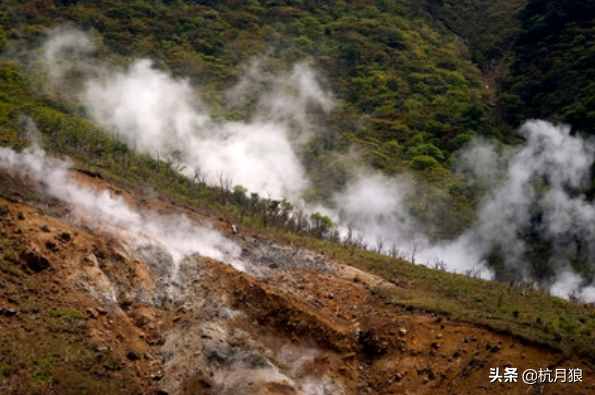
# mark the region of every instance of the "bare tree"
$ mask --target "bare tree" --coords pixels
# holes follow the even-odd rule
[[[389,251],[389,256],[393,258],[401,258],[401,253],[394,242],[393,242]]]
[[[195,169],[194,167],[194,174],[193,181],[200,186],[202,186],[206,185],[207,180],[207,176],[202,170],[200,167],[196,167]]]
[[[348,245],[352,245],[353,243],[353,224],[351,223],[350,222],[347,226],[347,234],[344,240],[344,244]]]
[[[220,173],[218,179],[219,187],[223,192],[227,193],[231,191],[232,181],[229,177],[227,177],[222,173]]]
[[[433,268],[434,266],[434,269],[442,271],[446,271],[446,265],[445,261],[444,261],[439,258],[435,258]]]
[[[415,264],[415,260],[418,248],[418,243],[417,239],[415,239],[412,241],[411,252],[411,258],[410,260],[412,264]]]
[[[378,254],[382,254],[384,250],[384,241],[382,237],[383,236],[378,236],[376,243],[376,251]]]

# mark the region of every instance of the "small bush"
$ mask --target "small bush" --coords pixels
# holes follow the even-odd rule
[[[426,155],[419,155],[414,157],[411,161],[411,167],[416,170],[425,170],[433,168],[439,166],[439,163],[433,157]]]

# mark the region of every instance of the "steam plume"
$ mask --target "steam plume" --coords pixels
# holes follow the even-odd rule
[[[234,185],[241,185],[252,191],[275,198],[300,196],[309,183],[296,151],[313,131],[307,115],[312,107],[328,112],[333,106],[332,96],[324,92],[319,85],[315,74],[307,64],[296,64],[285,78],[265,77],[255,63],[246,76],[228,95],[237,101],[255,89],[255,84],[267,83],[268,93],[259,95],[255,112],[249,121],[241,122],[215,121],[186,79],[174,79],[167,73],[156,69],[150,60],[142,59],[121,70],[105,64],[82,65],[78,60],[69,66],[88,72],[80,97],[95,121],[116,134],[131,147],[154,156],[175,160],[191,177],[196,172],[204,176],[213,184],[225,179]],[[65,75],[64,65],[58,66],[58,59],[68,58],[68,54],[86,54],[89,50],[89,39],[83,32],[71,31],[53,31],[44,47],[49,78],[56,82],[56,76]]]
[[[377,245],[382,252],[394,247],[407,257],[429,265],[438,263],[451,271],[473,274],[485,278],[520,277],[527,281],[537,280],[559,295],[569,296],[573,293],[593,301],[592,280],[579,273],[592,271],[595,248],[593,241],[595,210],[585,195],[595,151],[593,143],[571,135],[569,128],[533,120],[520,129],[527,143],[516,150],[499,151],[489,143],[477,140],[461,155],[460,168],[468,172],[478,186],[488,191],[480,206],[476,221],[467,231],[450,241],[431,242],[422,227],[408,211],[405,203],[415,196],[414,182],[406,177],[390,178],[370,170],[359,170],[344,189],[335,194],[330,205],[306,205],[307,211],[321,210],[338,222],[341,233],[345,236],[349,224],[369,246]],[[150,60],[140,59],[124,69],[84,59],[92,50],[89,38],[79,31],[53,31],[44,48],[45,62],[49,69],[48,75],[55,84],[70,66],[86,72],[79,96],[93,119],[137,150],[175,160],[186,175],[203,174],[212,185],[223,179],[272,198],[286,198],[294,203],[303,205],[302,197],[310,182],[300,160],[300,151],[310,136],[318,131],[311,117],[313,112],[329,112],[333,107],[333,97],[322,88],[314,71],[305,63],[296,65],[284,76],[272,76],[262,72],[257,61],[247,66],[244,79],[226,94],[230,104],[255,102],[254,111],[245,121],[218,121],[187,80],[177,79],[153,66]],[[529,264],[527,239],[536,236],[540,243],[546,243],[552,252],[541,267]],[[503,260],[499,266],[492,263],[496,254]],[[73,59],[70,63],[57,59]]]
[[[33,146],[20,153],[7,148],[0,147],[0,169],[23,176],[42,186],[47,194],[66,203],[72,208],[74,216],[89,226],[109,230],[113,232],[123,234],[125,238],[138,246],[149,244],[160,246],[169,252],[176,267],[186,257],[197,254],[226,262],[241,270],[245,268],[238,258],[241,252],[238,246],[213,229],[194,224],[187,217],[180,215],[168,216],[136,209],[127,204],[122,197],[114,196],[107,191],[98,191],[78,184],[69,174],[70,163],[49,157],[40,147]]]

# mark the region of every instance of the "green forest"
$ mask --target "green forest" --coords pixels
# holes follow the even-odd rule
[[[227,112],[220,91],[238,80],[248,60],[266,55],[271,68],[281,68],[296,61],[306,59],[314,62],[340,101],[327,126],[335,132],[322,146],[332,151],[352,142],[366,148],[371,165],[390,173],[406,167],[422,170],[435,167],[448,167],[450,156],[476,133],[505,139],[521,120],[531,117],[560,119],[588,132],[592,113],[593,16],[595,12],[593,2],[539,1],[426,0],[419,2],[404,0],[331,2],[295,1],[98,1],[6,0],[0,10],[0,44],[7,59],[42,39],[50,27],[70,24],[101,35],[105,51],[122,62],[135,57],[149,57],[176,75],[188,77],[201,89],[211,102],[220,104],[223,116],[242,117],[242,113]]]

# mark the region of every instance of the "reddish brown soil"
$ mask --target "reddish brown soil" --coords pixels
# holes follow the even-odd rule
[[[209,355],[209,364],[197,357],[195,366],[189,366],[191,355],[205,355],[201,343],[212,340],[210,334],[185,338],[186,346],[171,355],[166,352],[175,340],[218,318],[215,310],[193,304],[214,300],[239,313],[225,323],[228,332],[241,331],[241,336],[232,336],[226,341],[238,349],[255,349],[273,360],[296,381],[313,377],[323,377],[338,384],[344,394],[595,394],[595,373],[584,361],[470,324],[453,321],[440,316],[398,306],[384,299],[377,288],[394,286],[368,274],[330,262],[328,271],[296,267],[279,269],[264,278],[242,273],[223,263],[208,259],[198,260],[199,273],[191,283],[191,301],[159,304],[145,302],[132,295],[140,290],[151,295],[159,291],[157,281],[146,262],[131,258],[121,241],[68,218],[68,209],[57,202],[25,198],[26,185],[15,187],[4,188],[5,198],[0,198],[0,206],[9,209],[0,218],[0,238],[7,241],[0,247],[5,257],[0,270],[0,307],[13,309],[15,313],[0,315],[0,373],[0,392],[5,393],[84,393],[75,386],[84,381],[86,393],[172,393],[217,394],[217,375],[230,369],[222,357]],[[518,368],[582,368],[584,379],[582,384],[555,384],[539,387],[522,384],[489,384],[489,368],[506,366]],[[182,212],[200,222],[207,218],[187,208],[177,208],[162,200],[140,200],[125,191],[118,191],[130,204],[165,212]],[[236,393],[297,394],[295,387],[281,381],[255,382]],[[280,350],[317,350],[295,370],[291,354],[280,356]],[[54,355],[47,370],[54,379],[34,378],[39,368],[38,353]],[[117,190],[102,179],[79,173],[74,176],[80,182],[98,188]],[[89,291],[88,284],[99,290],[119,289],[117,303],[109,303]],[[52,313],[67,308],[80,312],[83,317],[71,319]],[[223,221],[210,220],[231,238],[230,226]],[[48,263],[37,270],[26,253]]]

